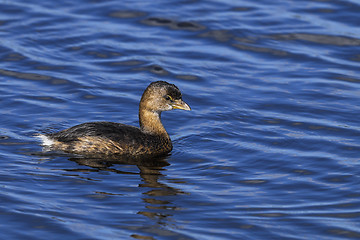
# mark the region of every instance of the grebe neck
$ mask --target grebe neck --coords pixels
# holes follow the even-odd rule
[[[147,133],[158,135],[162,135],[167,138],[169,138],[169,136],[164,127],[161,121],[161,112],[158,112],[141,109],[139,112],[139,121],[141,130]]]

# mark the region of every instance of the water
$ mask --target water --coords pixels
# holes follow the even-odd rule
[[[0,239],[360,239],[360,131],[359,126],[360,80],[359,76],[360,58],[359,2],[354,0],[294,1],[94,1],[25,1],[0,1],[0,202]],[[184,99],[192,108],[192,112],[174,111],[162,114],[163,122],[173,140],[174,150],[164,161],[109,163],[76,158],[67,155],[43,153],[38,141],[32,136],[37,133],[57,131],[86,121],[115,121],[137,126],[138,102],[143,91],[150,81],[165,80],[175,84],[182,90]]]

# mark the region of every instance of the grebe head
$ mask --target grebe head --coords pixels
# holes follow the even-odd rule
[[[153,82],[147,87],[142,96],[140,103],[140,109],[159,113],[163,111],[167,111],[175,109],[191,110],[188,104],[182,100],[182,95],[179,89],[174,84],[170,84],[164,81],[156,81],[158,82]]]

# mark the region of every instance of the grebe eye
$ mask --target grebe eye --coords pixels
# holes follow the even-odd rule
[[[168,95],[166,95],[165,98],[167,100],[173,101],[172,97]]]

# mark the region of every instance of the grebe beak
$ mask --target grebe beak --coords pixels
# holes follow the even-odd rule
[[[173,109],[178,109],[190,111],[191,109],[189,105],[181,99],[177,99],[179,100],[175,100],[172,104]]]

